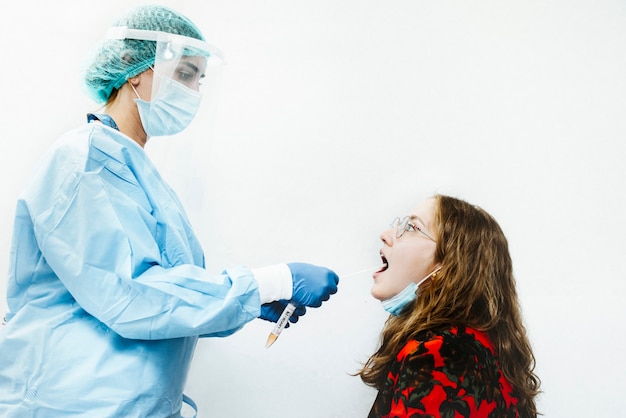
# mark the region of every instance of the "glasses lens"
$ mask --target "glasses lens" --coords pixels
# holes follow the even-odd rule
[[[399,217],[395,217],[391,223],[390,222],[390,227],[393,228],[397,228],[399,226],[400,222],[401,221]],[[396,234],[397,236],[397,231]]]
[[[401,220],[398,218],[396,233],[396,237],[399,238],[403,235],[407,228],[409,217],[405,217]]]

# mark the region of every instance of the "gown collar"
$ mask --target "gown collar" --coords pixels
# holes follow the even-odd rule
[[[89,124],[93,121],[99,121],[105,125],[119,131],[119,129],[113,118],[106,114],[98,114],[88,113],[87,116],[87,120]]]

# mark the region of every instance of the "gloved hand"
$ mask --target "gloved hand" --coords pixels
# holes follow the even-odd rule
[[[281,300],[268,303],[261,305],[261,313],[259,318],[272,322],[277,322],[287,305],[288,301]],[[289,322],[294,323],[298,321],[299,317],[304,315],[306,312],[306,308],[303,306],[297,306],[292,314],[289,319]],[[289,323],[286,326],[287,329],[289,327]]]
[[[326,268],[304,263],[287,263],[288,266],[291,271],[293,284],[293,292],[291,300],[296,306],[303,306],[318,307],[322,305],[322,302],[328,300],[331,294],[336,293],[339,277],[331,270]]]

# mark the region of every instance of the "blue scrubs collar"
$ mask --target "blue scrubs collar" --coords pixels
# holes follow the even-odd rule
[[[105,114],[96,114],[88,113],[87,116],[87,120],[89,124],[93,121],[99,121],[105,125],[119,131],[119,129],[116,123],[115,122],[109,115]]]

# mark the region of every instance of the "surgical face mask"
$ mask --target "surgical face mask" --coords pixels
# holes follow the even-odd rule
[[[133,87],[138,98],[134,100],[137,104],[140,117],[144,130],[149,137],[173,135],[182,131],[188,126],[195,116],[199,108],[202,97],[201,93],[188,88],[182,84],[167,77],[160,78],[160,85],[156,95],[148,102],[142,100]]]
[[[417,292],[420,285],[429,278],[441,269],[441,266],[416,283],[412,282],[400,292],[391,298],[381,301],[383,308],[392,315],[398,316],[406,306],[417,298]]]

